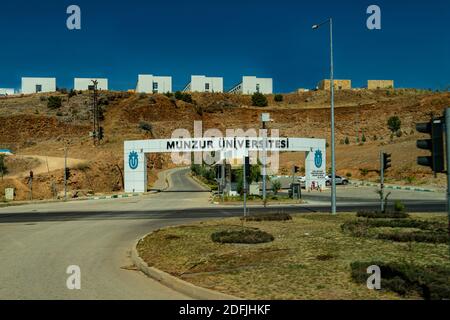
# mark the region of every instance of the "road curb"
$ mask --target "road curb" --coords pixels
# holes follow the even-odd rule
[[[388,185],[384,185],[385,189],[399,190],[403,190],[419,192],[439,192],[441,191],[431,189],[415,187],[411,186],[404,186]],[[358,186],[366,186],[379,187],[379,184],[367,182],[350,182],[351,185]]]
[[[195,182],[207,190],[204,191],[207,191],[212,192],[211,188],[205,183],[202,181],[196,176],[192,174],[192,171],[189,175]]]
[[[86,200],[95,200],[112,199],[117,199],[122,198],[135,197],[140,195],[141,194],[134,193],[132,194],[119,194],[103,196],[96,196],[87,198]]]
[[[212,290],[196,286],[190,283],[180,279],[156,268],[148,266],[146,262],[139,256],[137,249],[139,242],[154,232],[152,232],[137,240],[133,246],[131,253],[131,258],[135,266],[146,275],[156,280],[162,284],[176,291],[195,299],[204,300],[241,300],[240,298]]]

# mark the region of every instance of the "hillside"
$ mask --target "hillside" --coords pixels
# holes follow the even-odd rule
[[[67,94],[58,94],[63,100],[62,108],[50,111],[47,106],[47,94],[0,98],[0,148],[9,148],[19,155],[38,156],[35,161],[12,157],[8,160],[10,168],[16,168],[0,182],[0,198],[3,194],[5,186],[15,186],[18,199],[25,199],[28,195],[27,179],[16,172],[25,171],[40,165],[44,157],[64,157],[64,144],[69,144],[68,156],[79,161],[71,164],[71,176],[69,180],[69,190],[82,190],[86,192],[105,193],[122,190],[123,152],[123,141],[133,139],[170,138],[174,129],[183,128],[193,131],[193,120],[203,120],[203,129],[216,128],[221,130],[239,128],[245,129],[258,128],[260,112],[269,112],[274,121],[268,127],[279,130],[282,136],[312,137],[329,139],[330,130],[329,93],[322,91],[315,91],[296,94],[285,94],[282,102],[277,102],[269,95],[269,107],[251,107],[251,96],[220,94],[192,94],[193,104],[160,95],[133,94],[121,92],[103,92],[100,96],[100,102],[104,112],[103,126],[105,130],[105,138],[101,145],[94,147],[89,134],[91,127],[90,97],[86,92],[69,98]],[[429,113],[441,114],[443,109],[450,105],[450,93],[437,93],[429,91],[399,89],[374,91],[362,90],[340,91],[336,93],[336,116],[337,170],[340,175],[352,174],[352,178],[361,178],[360,169],[377,169],[380,149],[392,153],[392,169],[387,172],[388,182],[444,186],[445,179],[439,175],[435,180],[427,168],[416,166],[416,157],[423,153],[416,149],[414,141],[420,137],[415,131],[415,122],[429,120]],[[36,174],[33,186],[34,198],[50,198],[52,194],[51,184],[55,183],[58,192],[63,189],[63,170],[58,164]],[[172,166],[169,155],[150,155],[149,160],[149,180],[154,181],[159,170]],[[300,153],[286,153],[281,155],[282,173],[287,173],[293,163],[303,167],[304,156]],[[400,137],[392,137],[387,125],[388,117],[398,115],[402,122]],[[140,128],[141,121],[151,125],[151,133]],[[364,179],[376,179],[373,173],[369,173]],[[363,135],[366,139],[366,143],[360,143]],[[347,137],[350,144],[344,144]]]

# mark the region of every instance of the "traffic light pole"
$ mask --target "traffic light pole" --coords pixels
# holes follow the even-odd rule
[[[246,176],[247,175],[246,170],[246,156],[244,156],[243,175],[243,184],[244,202],[244,216],[245,218],[247,214],[246,205],[247,205],[246,202],[247,189]]]
[[[446,150],[446,166],[447,172],[446,170],[447,178],[447,202],[448,224],[448,229],[449,239],[450,237],[450,108],[446,108],[445,111],[445,128]],[[449,252],[450,250],[450,240],[449,242]]]
[[[385,212],[384,211],[384,158],[383,153],[384,152],[380,151],[380,203],[381,213]]]
[[[64,149],[64,200],[67,201],[67,146],[65,146]]]

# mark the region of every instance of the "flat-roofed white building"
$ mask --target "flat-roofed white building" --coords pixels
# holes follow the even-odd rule
[[[92,81],[96,81],[98,82],[97,87],[98,90],[108,90],[108,79],[104,78],[75,78],[74,81],[74,90],[80,90],[82,91],[89,90],[89,86],[90,86],[94,85]]]
[[[24,94],[40,93],[51,92],[55,92],[56,90],[56,78],[50,78],[44,77],[46,78],[26,77],[22,77],[21,80],[21,92]]]
[[[136,88],[136,93],[163,93],[172,92],[172,77],[168,76],[141,75],[138,75],[138,80]]]
[[[273,78],[258,78],[254,76],[243,76],[241,82],[228,91],[231,93],[242,94],[253,94],[257,92],[264,94],[273,94]]]
[[[188,92],[219,92],[219,93],[223,92],[223,77],[207,77],[203,75],[192,75],[190,83],[187,84],[183,90],[183,91]]]
[[[4,96],[13,95],[15,94],[15,92],[14,88],[0,88],[0,96]]]

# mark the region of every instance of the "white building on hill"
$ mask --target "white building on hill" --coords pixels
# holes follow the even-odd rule
[[[136,93],[163,93],[172,92],[172,77],[168,76],[164,76],[142,75],[138,75],[138,80],[136,88]]]
[[[99,90],[108,90],[108,79],[104,78],[75,78],[74,81],[74,90],[80,90],[82,91],[89,90],[89,86],[90,86],[94,85],[92,81],[98,81],[97,88]]]
[[[191,80],[185,87],[182,91],[189,92],[219,92],[219,93],[223,92],[223,77],[207,77],[203,75],[192,75]]]
[[[24,94],[40,93],[49,92],[55,92],[56,90],[56,78],[42,78],[26,77],[22,77],[21,82],[21,92]]]
[[[239,94],[253,94],[257,92],[264,94],[273,94],[273,78],[258,78],[254,76],[243,76],[241,82],[232,88],[229,92]]]
[[[4,96],[13,95],[15,94],[15,92],[14,88],[0,88],[0,96]]]

